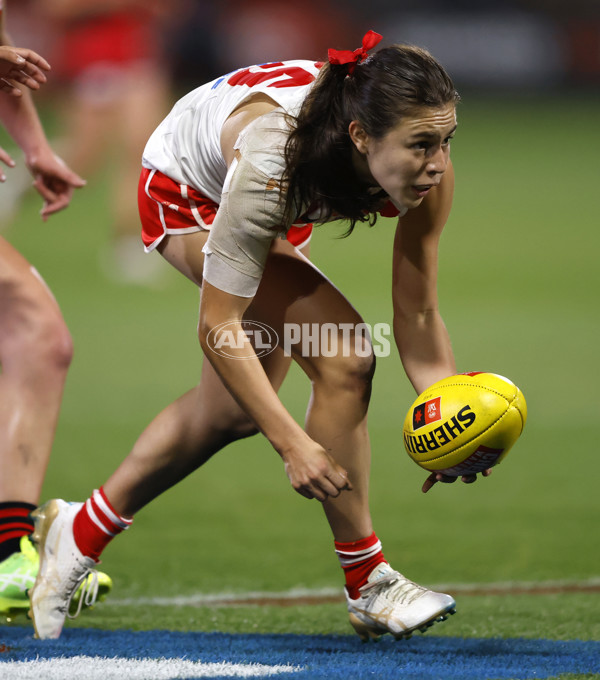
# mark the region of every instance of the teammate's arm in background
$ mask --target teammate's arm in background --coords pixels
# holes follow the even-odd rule
[[[61,159],[56,156],[50,147],[29,91],[25,89],[20,89],[19,85],[35,89],[46,80],[45,72],[51,68],[44,59],[31,50],[12,47],[10,39],[5,29],[4,16],[5,9],[0,14],[0,76],[2,85],[0,89],[0,119],[8,132],[24,154],[26,164],[34,179],[33,185],[45,201],[41,213],[42,219],[46,220],[48,216],[63,209],[69,204],[74,189],[85,185],[85,181],[67,167]],[[5,152],[0,158],[10,166],[15,165]]]

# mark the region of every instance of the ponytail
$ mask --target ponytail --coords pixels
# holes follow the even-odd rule
[[[287,194],[286,219],[293,221],[303,209],[309,209],[314,203],[320,206],[320,221],[325,222],[338,215],[357,221],[366,219],[359,183],[353,170],[352,155],[352,146],[347,128],[349,123],[345,97],[347,66],[326,63],[322,68],[296,119],[294,128],[286,145],[286,163],[288,170],[286,181]]]
[[[329,62],[324,64],[292,125],[285,152],[287,170],[284,179],[287,192],[284,212],[287,224],[293,223],[297,217],[318,204],[321,223],[339,217],[350,221],[350,232],[358,222],[368,221],[373,225],[376,219],[375,210],[382,198],[369,192],[354,172],[353,157],[354,146],[348,131],[350,121],[357,120],[370,137],[382,138],[406,116],[423,107],[440,107],[459,99],[451,80],[441,65],[424,49],[407,45],[395,45],[379,50],[371,56],[367,55],[370,34],[380,37],[370,31],[363,40],[363,48],[353,52],[329,50]]]

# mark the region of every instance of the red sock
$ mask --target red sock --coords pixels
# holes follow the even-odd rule
[[[354,542],[346,543],[335,541],[335,549],[346,577],[346,588],[350,598],[357,599],[360,594],[358,589],[367,582],[367,578],[375,567],[379,564],[386,561],[382,552],[381,543],[374,532],[370,536]]]
[[[20,551],[20,541],[23,536],[30,535],[33,531],[34,526],[29,514],[36,506],[30,503],[15,501],[0,503],[0,561],[2,561],[15,552]]]
[[[81,552],[97,561],[105,547],[114,537],[129,527],[133,520],[120,517],[112,506],[102,489],[94,490],[93,494],[85,503],[74,518],[73,531],[75,543]]]

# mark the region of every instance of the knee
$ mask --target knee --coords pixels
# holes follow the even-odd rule
[[[234,413],[223,414],[220,418],[213,420],[212,426],[219,434],[224,443],[228,443],[247,438],[252,436],[258,434],[259,430],[254,423],[243,411],[239,410],[238,412]]]
[[[66,372],[69,368],[73,358],[73,354],[74,350],[72,337],[60,313],[56,313],[43,320],[42,334],[39,336],[40,346],[44,346],[42,353],[46,361],[57,370],[61,372]]]
[[[15,331],[12,344],[14,360],[18,361],[20,356],[33,370],[63,374],[67,372],[73,357],[73,343],[71,335],[58,308],[49,307],[44,309],[38,308],[33,314],[23,316],[23,321]]]
[[[369,401],[375,369],[375,357],[368,339],[359,338],[352,345],[352,351],[346,351],[333,357],[323,358],[317,372],[317,376],[313,383],[326,391],[353,397],[360,401]]]
[[[251,419],[242,412],[241,412],[235,417],[230,419],[229,423],[227,423],[227,431],[231,437],[232,441],[247,438],[258,434],[259,430]]]

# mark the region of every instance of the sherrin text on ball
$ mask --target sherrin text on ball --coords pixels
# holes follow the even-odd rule
[[[432,385],[417,398],[408,411],[404,424],[403,432],[406,451],[415,462],[426,470],[452,476],[459,476],[478,473],[500,463],[521,434],[527,418],[527,406],[522,391],[509,379],[497,374],[485,372],[478,372],[450,376]]]

